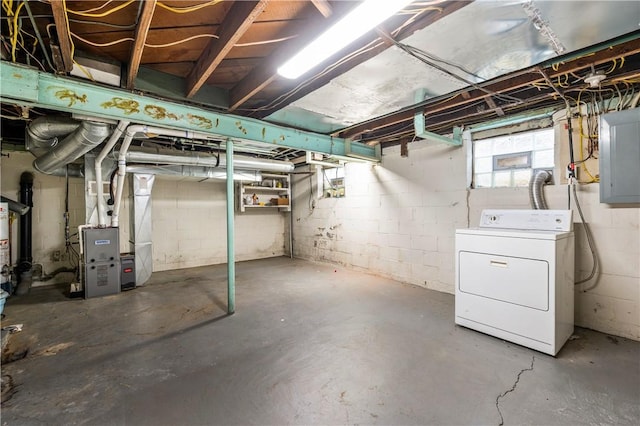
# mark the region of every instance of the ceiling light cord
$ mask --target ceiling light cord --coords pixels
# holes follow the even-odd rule
[[[470,72],[459,66],[440,59],[436,59],[430,54],[418,48],[399,42],[394,38],[382,33],[382,36],[404,51],[411,56],[432,67],[460,81],[494,97],[502,100],[506,102],[514,102],[518,104],[524,103],[521,99],[491,91],[463,77],[433,62],[433,60],[445,63],[450,66],[455,67],[472,76],[479,78],[476,74]]]
[[[66,12],[77,15],[87,17],[92,17],[99,18],[104,17],[110,15],[115,12],[116,12],[125,8],[137,0],[128,0],[113,8],[103,12],[99,13],[91,13],[92,11],[102,9],[106,4],[111,3],[109,1],[101,6],[96,8],[90,9],[87,11],[77,11],[69,9],[65,7]]]
[[[211,1],[197,5],[182,7],[181,8],[169,6],[161,2],[157,2],[157,6],[165,9],[171,12],[181,14],[193,12],[209,6],[212,6],[222,2],[224,0],[211,0]]]

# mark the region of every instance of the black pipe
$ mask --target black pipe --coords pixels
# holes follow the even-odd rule
[[[31,269],[33,260],[32,255],[32,224],[33,190],[33,185],[34,177],[32,173],[28,172],[23,172],[20,179],[20,202],[29,207],[29,211],[21,217],[20,226],[20,239],[19,243],[20,253],[18,268],[21,272],[27,271]]]

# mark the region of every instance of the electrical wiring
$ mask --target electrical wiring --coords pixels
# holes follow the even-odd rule
[[[70,35],[75,38],[89,45],[96,47],[107,47],[115,45],[124,42],[130,41],[134,41],[135,39],[130,37],[126,38],[123,38],[109,42],[104,43],[100,43],[92,42],[70,31]]]
[[[9,116],[2,114],[0,114],[0,117],[6,119],[20,121],[31,121],[30,119],[22,117],[14,116]]]
[[[447,61],[425,51],[413,46],[405,45],[410,48],[414,51],[434,61],[442,63],[458,69],[463,72],[479,80],[486,81],[484,78],[472,72],[457,64]]]
[[[197,39],[202,38],[211,38],[218,39],[220,36],[213,34],[198,34],[179,40],[162,44],[145,43],[144,46],[150,48],[163,48],[170,47]],[[86,39],[72,32],[70,34],[77,39],[89,45],[96,47],[108,47],[125,42],[134,41],[134,38],[128,37],[103,43],[97,43]],[[289,37],[253,42],[235,44],[235,47],[246,47],[280,42],[296,37],[294,36],[289,36]]]
[[[11,40],[11,48],[12,62],[16,63],[16,52],[17,42],[19,31],[18,29],[19,15],[22,8],[25,4],[24,0],[23,2],[18,5],[14,13],[13,17],[14,17],[12,25],[13,25],[13,28]]]
[[[126,30],[131,30],[136,28],[136,24],[128,25],[122,25],[114,24],[106,22],[98,21],[92,21],[79,19],[75,19],[69,18],[70,22],[83,24],[88,25],[97,25]]]
[[[145,43],[145,47],[156,48],[162,48],[174,46],[183,43],[196,39],[201,38],[214,38],[218,40],[219,36],[212,34],[196,34],[198,35],[191,36],[184,39],[168,43],[162,44],[155,44]]]
[[[436,64],[420,54],[416,51],[422,52],[420,50],[408,45],[399,42],[392,38],[388,39],[395,45],[415,58],[440,71],[458,80],[498,99],[508,102],[522,103],[522,100],[508,95],[503,95],[499,93],[491,91],[450,71]]]
[[[279,106],[292,96],[293,96],[298,92],[344,63],[381,45],[383,43],[377,43],[373,41],[368,44],[346,56],[333,64],[329,65],[324,69],[310,79],[302,82],[289,91],[279,96],[266,105],[257,108],[245,109],[238,109],[238,111],[251,112],[255,112],[267,110]]]
[[[22,42],[18,41],[18,43],[22,48],[28,56],[29,56],[34,60],[35,60],[42,70],[44,71],[46,70],[44,66],[33,54],[28,51]],[[35,43],[34,46],[35,48]]]
[[[297,35],[291,35],[293,36],[284,37],[276,39],[272,39],[268,40],[252,42],[242,43],[238,43],[234,44],[234,47],[245,47],[262,45],[267,44],[276,43],[292,39],[297,37]]]
[[[88,9],[81,11],[77,11],[80,13],[89,13],[94,12],[98,10],[100,10],[107,6],[109,4],[113,2],[115,0],[108,0],[100,6],[89,9]]]
[[[351,60],[356,57],[368,52],[385,43],[376,39],[366,45],[347,55],[334,63],[329,65],[311,78],[302,82],[287,92],[277,97],[267,104],[256,108],[239,108],[238,111],[249,112],[258,112],[267,110],[278,107],[301,90],[310,85],[343,64]],[[406,21],[402,26],[392,32],[392,36],[396,34],[408,23]]]
[[[206,7],[215,5],[222,2],[224,0],[212,0],[205,3],[200,4],[191,6],[181,7],[181,8],[169,6],[161,2],[157,2],[157,6],[165,9],[171,12],[181,14],[188,13],[199,10]]]
[[[65,7],[66,12],[77,15],[87,17],[92,17],[99,18],[104,17],[116,12],[125,8],[137,0],[128,0],[113,8],[108,10],[101,13],[90,13],[82,11],[77,11],[69,9]],[[101,6],[97,11],[102,8]]]

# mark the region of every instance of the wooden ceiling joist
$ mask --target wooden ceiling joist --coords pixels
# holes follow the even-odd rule
[[[251,116],[258,118],[263,118],[283,107],[299,99],[323,86],[333,79],[360,64],[374,57],[389,48],[392,44],[385,42],[385,38],[381,36],[382,41],[378,45],[355,57],[348,61],[345,61],[319,77],[313,75],[309,77],[314,82],[304,86],[295,93],[287,96],[287,102],[282,104],[278,108],[264,109]],[[245,102],[269,84],[276,76],[275,72],[276,64],[281,64],[285,58],[269,58],[265,63],[268,67],[257,67],[246,80],[240,82],[230,95],[231,103],[231,110],[237,109]],[[448,3],[440,10],[427,10],[424,15],[405,26],[395,35],[395,39],[399,41],[466,6],[471,3],[466,1],[453,1]],[[277,98],[282,94],[275,94],[270,98]]]
[[[327,0],[311,0],[314,5],[318,10],[325,18],[330,16],[333,12],[331,6]]]
[[[235,1],[220,28],[219,38],[211,41],[198,60],[195,66],[187,78],[187,90],[186,97],[192,97],[203,86],[214,71],[252,24],[262,13],[268,2],[267,0],[261,0],[259,1]]]
[[[157,0],[146,0],[143,5],[138,23],[136,27],[134,41],[131,50],[128,68],[126,86],[128,89],[132,89],[138,72],[145,44],[155,9]]]
[[[50,3],[53,15],[59,44],[60,52],[64,66],[64,72],[70,72],[73,67],[73,58],[70,35],[67,22],[68,17],[65,11],[63,2],[59,1],[55,1]]]

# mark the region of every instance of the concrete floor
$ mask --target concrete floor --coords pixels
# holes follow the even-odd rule
[[[146,286],[118,295],[88,300],[68,300],[59,288],[34,289],[29,296],[8,299],[3,325],[24,323],[23,331],[13,335],[9,346],[29,346],[28,357],[2,366],[2,375],[11,375],[16,391],[2,407],[2,425],[59,424],[205,425],[214,424],[501,424],[640,424],[640,343],[579,328],[556,358],[453,325],[454,296],[336,267],[285,258],[274,258],[237,264],[237,313],[226,317],[226,265],[156,273]]]

